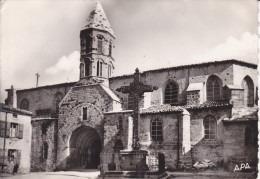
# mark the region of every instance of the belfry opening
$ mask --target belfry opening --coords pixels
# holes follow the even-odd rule
[[[70,139],[70,154],[68,160],[67,167],[73,169],[81,169],[79,168],[86,169],[97,169],[99,164],[100,164],[100,154],[102,149],[101,140],[99,135],[96,130],[90,127],[84,126],[82,126],[73,131],[73,132]]]

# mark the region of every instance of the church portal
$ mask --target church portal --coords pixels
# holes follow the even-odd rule
[[[102,148],[101,145],[101,140],[96,130],[90,127],[84,126],[82,126],[73,131],[72,135],[70,139],[70,154],[69,158],[68,163],[69,168],[81,168],[92,169],[96,169],[100,163],[100,153]]]

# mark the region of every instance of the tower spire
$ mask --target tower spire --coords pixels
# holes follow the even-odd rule
[[[86,25],[84,26],[83,30],[86,29],[92,28],[109,32],[110,34],[114,36],[114,33],[109,22],[105,13],[99,0],[97,0],[95,9],[91,12],[86,21]]]

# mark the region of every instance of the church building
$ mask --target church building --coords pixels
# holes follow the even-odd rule
[[[140,119],[138,123],[138,134],[141,149],[148,152],[146,160],[147,167],[152,171],[158,171],[161,157],[166,170],[175,170],[192,169],[194,164],[198,161],[207,159],[214,163],[215,167],[222,168],[229,171],[233,171],[236,165],[247,162],[251,170],[256,170],[258,160],[257,158],[258,112],[257,82],[258,78],[257,65],[240,61],[244,59],[229,59],[227,60],[163,68],[140,72],[140,79],[143,84],[157,87],[157,91],[145,92],[140,98]],[[80,32],[80,74],[78,82],[63,83],[33,88],[16,90],[8,95],[6,105],[14,105],[14,97],[18,108],[32,112],[31,165],[31,171],[41,171],[66,170],[78,168],[100,169],[101,174],[111,171],[119,171],[131,168],[131,163],[125,162],[120,152],[132,148],[134,95],[117,91],[120,87],[129,85],[133,80],[134,75],[112,76],[117,60],[114,55],[115,45],[115,35],[99,1],[89,16],[86,24]]]

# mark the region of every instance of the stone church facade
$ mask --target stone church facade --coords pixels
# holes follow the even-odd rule
[[[194,163],[202,159],[207,159],[215,163],[215,165],[233,171],[235,166],[247,162],[254,171],[257,165],[257,122],[258,118],[257,113],[257,65],[237,60],[226,60],[214,62],[188,65],[145,71],[141,73],[141,81],[145,84],[159,87],[156,91],[144,93],[141,104],[139,127],[140,148],[148,151],[147,163],[150,170],[156,170],[159,154],[165,155],[165,168],[169,170],[186,169],[191,169]],[[133,75],[112,77],[116,60],[114,56],[115,44],[114,46],[115,36],[101,5],[99,2],[96,7],[90,14],[86,25],[80,32],[81,55],[80,59],[80,76],[79,81],[19,90],[7,96],[6,103],[12,106],[12,98],[17,98],[17,107],[32,112],[31,171],[47,171],[80,168],[98,168],[103,172],[120,170],[124,164],[120,155],[120,151],[128,148],[131,142],[131,130],[133,99],[131,95],[117,92],[116,89],[130,84],[133,80]]]

